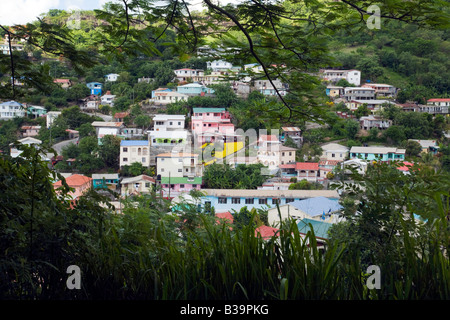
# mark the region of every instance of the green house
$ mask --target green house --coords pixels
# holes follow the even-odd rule
[[[119,183],[119,174],[115,173],[117,174],[92,174],[93,184],[93,188],[96,189],[111,189],[115,190],[117,187]]]

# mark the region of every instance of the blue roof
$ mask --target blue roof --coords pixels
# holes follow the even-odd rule
[[[328,231],[332,225],[333,224],[322,221],[305,218],[303,219],[297,223],[298,229],[300,233],[305,234],[309,231],[311,230],[311,226],[312,226],[314,233],[316,237],[324,239],[328,239]]]
[[[338,202],[337,200],[333,200],[323,196],[319,197],[310,198],[303,200],[298,200],[288,203],[297,209],[302,211],[312,217],[328,213],[337,211],[343,208]]]
[[[5,106],[18,106],[22,107],[22,104],[19,103],[15,101],[9,101],[7,102],[1,103],[0,105]]]
[[[148,146],[149,143],[148,140],[122,140],[120,145],[123,146]]]

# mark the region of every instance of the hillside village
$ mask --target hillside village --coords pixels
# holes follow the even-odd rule
[[[64,130],[63,137],[52,141],[52,130],[56,130],[55,124],[65,111],[49,111],[45,107],[16,101],[5,101],[0,104],[0,120],[22,119],[17,142],[28,145],[40,145],[44,142],[38,138],[44,136],[50,139],[45,142],[58,150],[57,154],[49,153],[43,158],[52,168],[64,176],[68,185],[74,189],[71,195],[75,201],[91,188],[100,191],[106,188],[115,192],[111,199],[117,212],[121,213],[121,201],[134,196],[154,192],[174,203],[189,196],[194,189],[203,193],[197,204],[220,217],[232,220],[234,213],[252,209],[265,211],[269,217],[265,226],[259,231],[265,236],[274,232],[279,224],[275,210],[279,205],[283,217],[290,216],[314,222],[315,231],[326,238],[326,230],[331,224],[339,221],[342,207],[339,203],[340,194],[331,186],[336,179],[345,179],[345,168],[353,167],[363,174],[373,162],[400,162],[399,170],[408,175],[409,166],[424,161],[435,166],[442,166],[443,155],[440,149],[448,136],[448,122],[450,99],[430,98],[426,104],[396,102],[398,89],[391,85],[362,80],[360,70],[325,69],[316,74],[323,82],[323,95],[337,126],[306,124],[282,124],[279,129],[243,130],[237,127],[236,116],[224,107],[196,107],[181,109],[172,108],[193,99],[215,98],[214,85],[226,83],[219,90],[229,89],[228,93],[245,100],[253,94],[265,99],[288,94],[289,86],[277,79],[265,81],[259,64],[236,66],[222,60],[213,60],[206,63],[207,69],[178,68],[173,71],[172,85],[153,89],[149,98],[136,105],[114,110],[117,96],[110,86],[120,80],[120,73],[104,74],[104,81],[83,83],[88,93],[69,108],[72,115],[84,114],[85,118],[74,128],[58,126],[58,130]],[[214,166],[252,167],[261,183],[230,188],[210,181],[224,179],[221,175],[212,176]],[[401,114],[411,114],[415,117],[425,115],[430,122],[431,131],[417,140],[397,131]],[[98,158],[102,147],[109,150],[94,172],[76,164]],[[64,78],[53,81],[66,91],[74,85],[71,80]],[[16,157],[21,153],[15,145],[1,152]],[[138,79],[138,83],[152,83],[155,79],[143,77]],[[254,80],[245,73],[250,70],[262,79]],[[229,76],[245,75],[238,80],[228,81]],[[327,139],[317,138],[315,134],[328,135]],[[54,181],[55,189],[61,186],[61,181]],[[82,147],[87,156],[78,151]]]
[[[271,305],[270,301],[292,301],[293,311],[298,309],[297,300],[447,300],[450,296],[449,232],[450,210],[450,65],[449,8],[447,1],[416,2],[394,1],[243,1],[232,3],[205,0],[193,4],[183,1],[124,0],[120,1],[76,1],[83,9],[64,9],[65,1],[28,1],[26,11],[45,12],[27,22],[15,21],[26,16],[20,1],[10,2],[0,22],[0,300],[140,300],[144,301],[183,300],[172,308],[156,303],[152,307],[163,307],[165,314],[216,314],[227,311],[206,307],[215,300],[231,300],[242,316],[288,312],[284,303]],[[202,307],[186,304],[192,300],[202,301]]]

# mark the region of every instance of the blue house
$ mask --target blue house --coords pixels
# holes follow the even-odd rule
[[[196,96],[208,94],[212,94],[216,91],[203,85],[198,83],[190,83],[185,85],[179,86],[177,88],[177,92],[182,93],[187,95]]]
[[[92,174],[93,184],[93,188],[96,189],[109,189],[107,188],[114,190],[116,189],[119,183],[119,174],[115,173],[117,174]]]
[[[102,95],[102,90],[103,84],[98,82],[89,82],[91,83],[87,83],[87,87],[90,89],[91,93],[91,95],[98,95],[98,96]]]
[[[250,210],[254,208],[267,210],[265,209],[275,208],[277,205],[282,206],[292,202],[320,196],[332,199],[338,199],[339,196],[336,190],[262,190],[234,189],[203,189],[201,190],[205,195],[201,198],[202,206],[207,205],[215,208],[215,212],[239,212],[241,208],[246,207]]]
[[[156,93],[165,92],[172,92],[172,89],[166,88],[159,88],[157,89],[152,91],[151,96],[152,100],[154,97],[155,99]]]
[[[350,151],[350,159],[361,159],[371,161],[394,161],[399,160],[401,161],[405,159],[405,155],[406,149],[400,149],[393,147],[384,147],[380,146],[366,147],[361,147],[353,146]]]

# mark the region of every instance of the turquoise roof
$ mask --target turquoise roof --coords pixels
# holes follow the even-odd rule
[[[122,140],[121,142],[121,146],[148,146],[149,143],[148,140]]]
[[[305,218],[300,221],[297,224],[300,233],[306,234],[307,232],[311,230],[311,224],[313,229],[313,230],[316,237],[324,239],[328,239],[328,231],[332,225],[333,224],[322,221]]]
[[[193,108],[193,113],[203,113],[212,112],[210,113],[218,112],[222,112],[226,110],[225,108]]]
[[[170,184],[195,184],[199,185],[202,184],[202,177],[194,177],[193,180],[189,181],[188,182],[188,177],[171,177],[170,180]],[[161,177],[161,183],[164,184],[169,184],[169,177]]]

